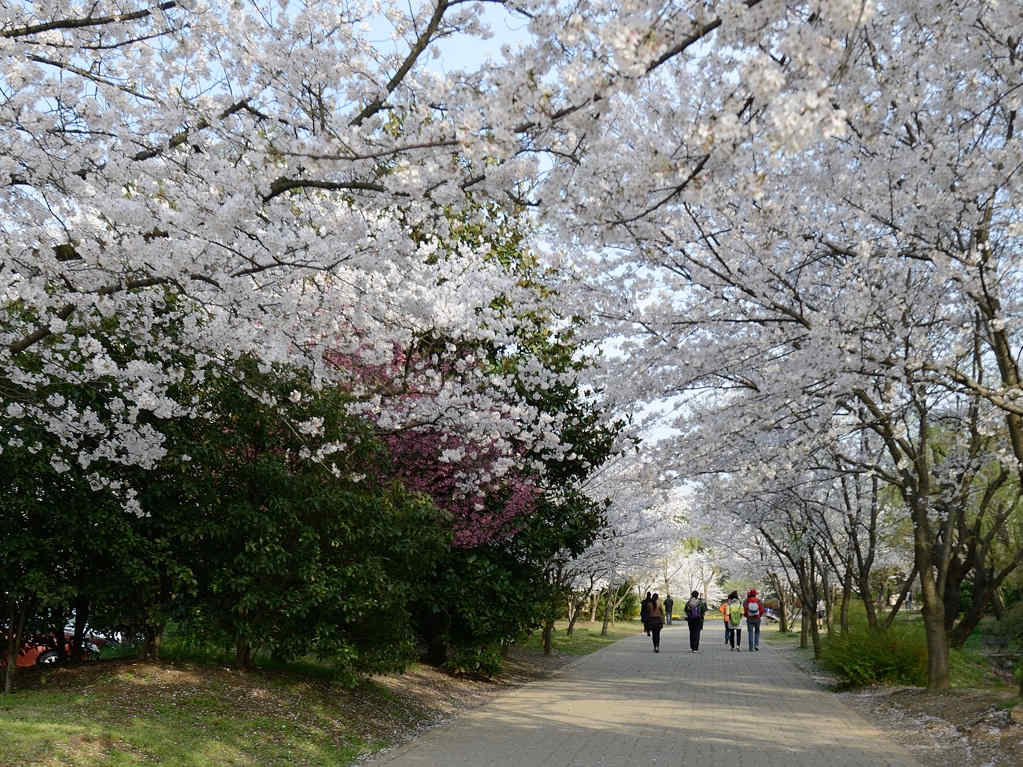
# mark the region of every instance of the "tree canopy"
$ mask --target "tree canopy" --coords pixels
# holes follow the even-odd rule
[[[0,378],[2,455],[40,455],[53,472],[138,514],[150,479],[173,463],[176,423],[221,419],[197,390],[227,376],[254,406],[271,408],[289,425],[296,455],[344,475],[351,443],[328,433],[326,416],[303,411],[267,374],[288,369],[314,392],[338,391],[337,418],[361,420],[410,465],[425,458],[437,471],[391,473],[466,523],[456,537],[469,546],[493,541],[543,493],[546,470],[572,465],[587,417],[565,395],[636,413],[637,425],[667,402],[671,432],[652,460],[673,483],[713,479],[743,525],[767,524],[763,495],[809,511],[842,494],[842,480],[879,481],[895,492],[913,536],[913,565],[922,584],[934,686],[947,685],[945,591],[955,569],[990,570],[1017,515],[1023,448],[1020,137],[1016,122],[1023,81],[1023,18],[1012,3],[843,0],[496,4],[528,30],[523,44],[496,49],[482,66],[441,71],[430,60],[452,36],[483,46],[490,37],[481,3],[234,2],[120,0],[116,2],[8,3],[0,12],[0,112],[5,140],[0,151]],[[499,244],[511,234],[552,269],[549,283],[523,275]],[[586,383],[565,360],[590,343],[605,349],[603,372]],[[556,360],[557,331],[575,317],[574,337]]]

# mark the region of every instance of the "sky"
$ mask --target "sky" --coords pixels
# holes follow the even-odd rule
[[[452,71],[477,69],[489,59],[498,62],[502,59],[500,51],[503,45],[517,47],[529,40],[528,21],[509,12],[503,5],[495,3],[484,3],[483,8],[483,20],[491,28],[493,35],[488,41],[464,35],[454,35],[440,42],[438,58],[426,60],[427,66],[445,74]],[[373,37],[383,47],[391,38],[391,26],[382,16],[378,25],[374,23]]]

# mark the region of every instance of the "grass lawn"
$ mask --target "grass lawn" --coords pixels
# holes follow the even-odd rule
[[[568,621],[556,621],[552,640],[552,650],[558,653],[581,656],[591,653],[628,636],[632,636],[642,631],[641,624],[637,621],[620,622],[608,625],[607,636],[601,636],[602,623],[598,621],[593,623],[580,621],[575,624],[572,635],[566,635]],[[542,634],[537,630],[521,645],[526,649],[533,650],[542,650]]]
[[[769,642],[773,645],[793,649],[799,649],[800,636],[798,623],[794,631],[790,630],[784,634],[778,631],[778,625],[775,621],[761,624],[761,638],[765,641]],[[804,650],[812,657],[813,650],[811,645]],[[743,628],[743,639],[745,639],[745,625]]]
[[[292,767],[352,764],[356,757],[379,750],[418,730],[423,722],[434,721],[449,700],[473,698],[480,702],[518,680],[460,679],[426,667],[414,667],[409,674],[366,682],[353,690],[342,686],[324,668],[295,666],[285,670],[236,671],[216,663],[184,661],[154,663],[112,658],[74,667],[21,671],[14,694],[0,697],[0,767],[87,767],[156,764],[184,767],[285,765]],[[578,623],[570,637],[565,634],[566,623],[559,623],[553,639],[556,655],[585,655],[641,630],[637,621],[610,625],[606,637],[600,636],[601,624]],[[516,652],[516,662],[541,655],[539,635],[534,635]]]
[[[0,697],[0,727],[3,731],[0,759],[1,767],[166,764],[186,767],[215,765],[344,765],[360,752],[374,748],[373,734],[347,728],[346,706],[360,691],[348,693],[328,683],[278,675],[233,672],[223,668],[117,661],[98,662],[74,669],[53,669],[38,678],[38,687]],[[385,694],[368,684],[361,695],[381,698]]]
[[[950,684],[952,688],[983,689],[1001,689],[1006,687],[1006,682],[993,670],[991,661],[976,643],[968,643],[964,649],[951,651],[949,660],[950,672]],[[763,639],[773,645],[790,653],[793,661],[802,666],[815,667],[812,643],[805,648],[799,647],[800,636],[798,623],[792,631],[782,634],[778,632],[776,622],[762,626],[761,633]],[[910,615],[905,618],[905,622],[919,622],[919,615]],[[827,643],[827,632],[821,629],[821,643]]]

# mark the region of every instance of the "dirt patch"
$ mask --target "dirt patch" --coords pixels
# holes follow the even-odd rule
[[[506,659],[502,674],[495,678],[483,678],[464,675],[455,675],[427,666],[419,666],[400,675],[377,676],[372,680],[397,696],[408,698],[424,709],[424,713],[431,712],[444,716],[484,704],[496,695],[535,680],[548,677],[556,670],[572,660],[572,656],[559,655],[545,656],[512,649]]]
[[[1009,707],[1016,697],[1010,691],[960,689],[938,692],[917,688],[890,688],[872,688],[840,694],[844,701],[909,750],[927,767],[944,767],[951,765],[986,767],[1023,767],[1023,725],[1013,720]]]
[[[1013,719],[1011,708],[1019,699],[1014,689],[959,689],[935,691],[912,687],[872,687],[836,693],[844,702],[910,752],[924,767],[1023,767],[1023,723]],[[833,688],[839,680],[822,671],[797,647],[773,646],[824,687]]]

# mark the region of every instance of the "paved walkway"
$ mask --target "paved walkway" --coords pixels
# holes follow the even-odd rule
[[[687,626],[677,623],[664,629],[660,654],[652,653],[650,640],[642,634],[622,640],[564,668],[552,679],[531,683],[429,731],[410,744],[377,757],[368,764],[392,767],[554,767],[623,767],[627,765],[745,767],[919,767],[919,763],[833,695],[816,687],[806,674],[763,642],[759,653],[731,652],[723,644],[723,630],[719,622],[710,622],[698,653],[689,652]]]

